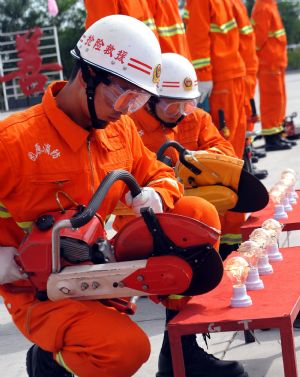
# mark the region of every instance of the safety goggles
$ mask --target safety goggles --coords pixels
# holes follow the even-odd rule
[[[105,96],[110,100],[115,111],[120,112],[123,114],[134,113],[145,105],[149,99],[152,94],[142,91],[130,89],[123,89],[118,83],[113,83],[106,87]]]
[[[197,100],[195,99],[179,100],[174,100],[162,98],[160,98],[157,104],[162,112],[166,115],[172,117],[184,115],[185,116],[191,114],[195,109],[197,105]]]

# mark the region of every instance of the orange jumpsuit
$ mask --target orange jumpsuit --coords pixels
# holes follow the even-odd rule
[[[155,33],[159,40],[162,52],[172,52],[177,53],[189,58],[190,56],[183,23],[179,11],[177,0],[170,0],[166,1],[162,0],[113,0],[105,1],[85,0],[85,6],[87,15],[85,25],[87,28],[98,19],[113,14],[122,14],[134,17],[144,22]]]
[[[226,124],[230,132],[228,139],[234,148],[236,156],[242,159],[244,150],[247,121],[245,109],[245,77],[246,73],[245,64],[240,54],[239,47],[239,30],[233,12],[232,0],[187,0],[185,15],[188,19],[186,32],[193,64],[199,81],[213,81],[213,88],[211,96],[209,97],[210,111],[214,124],[219,126],[218,111],[224,109]],[[242,242],[240,227],[243,223],[245,218],[244,214],[227,212],[222,222],[222,234],[221,243],[233,245]]]
[[[59,209],[58,204],[55,198],[57,191],[64,191],[77,203],[87,204],[100,183],[108,172],[117,169],[125,169],[133,174],[141,186],[149,185],[160,193],[166,209],[182,214],[207,217],[209,225],[220,228],[218,216],[214,208],[208,207],[209,213],[200,206],[196,207],[193,198],[182,198],[183,187],[176,180],[172,169],[157,161],[154,155],[143,145],[131,118],[123,115],[118,121],[109,124],[105,130],[94,130],[90,132],[80,127],[56,106],[55,95],[66,83],[57,82],[48,87],[41,103],[23,112],[15,114],[0,123],[0,157],[2,161],[0,175],[0,245],[18,247],[25,233],[30,231],[32,223],[40,214]],[[149,357],[150,350],[149,341],[146,335],[129,317],[96,301],[63,300],[58,302],[46,301],[38,301],[32,293],[13,293],[7,290],[6,286],[0,286],[0,293],[17,327],[30,341],[37,344],[45,350],[52,352],[57,362],[79,377],[111,376],[118,377],[130,377]],[[124,199],[124,194],[129,189],[119,180],[108,193],[98,212],[104,218],[112,212],[117,202]],[[62,195],[60,199],[64,208],[72,207],[72,203]],[[27,286],[29,281],[16,281],[16,285]]]
[[[186,32],[193,64],[196,70],[199,81],[213,81],[213,88],[212,93],[209,99],[210,105],[210,110],[214,124],[219,125],[218,112],[220,109],[224,109],[226,123],[230,133],[228,139],[233,145],[236,155],[241,159],[243,155],[246,129],[245,98],[245,87],[244,78],[246,73],[245,69],[245,65],[239,51],[239,32],[233,12],[232,0],[188,0],[186,6],[189,15]]]
[[[286,106],[285,71],[287,64],[287,42],[285,30],[278,9],[277,4],[275,0],[257,0],[254,5],[251,16],[256,38],[256,48],[259,61],[259,67],[258,76],[260,96],[260,108],[262,127],[262,134],[267,136],[279,133],[283,131],[283,120],[285,116]]]
[[[246,90],[246,104],[247,126],[247,130],[253,131],[254,127],[254,123],[251,120],[252,111],[250,103],[250,99],[254,98],[255,94],[256,80],[258,68],[258,59],[256,53],[255,34],[250,20],[248,16],[247,10],[242,0],[232,0],[234,17],[235,17],[238,26],[240,39],[239,46],[239,52],[242,57],[245,64],[246,70],[245,86]]]

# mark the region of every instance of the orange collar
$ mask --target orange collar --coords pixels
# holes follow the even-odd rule
[[[89,132],[81,127],[65,114],[62,110],[58,108],[55,98],[55,95],[66,85],[66,81],[57,81],[49,85],[43,97],[42,102],[43,109],[45,112],[49,120],[56,129],[61,136],[75,153],[86,141],[89,135]]]

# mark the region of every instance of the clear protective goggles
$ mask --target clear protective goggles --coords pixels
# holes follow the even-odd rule
[[[190,114],[194,111],[197,106],[197,100],[195,99],[178,99],[178,100],[166,98],[160,98],[157,104],[162,112],[167,116],[171,117],[180,116],[185,116]]]
[[[127,89],[123,89],[118,83],[113,83],[106,87],[105,92],[105,96],[112,102],[114,110],[123,114],[131,113],[135,112],[141,108],[147,103],[151,96],[151,94],[144,91],[139,90]]]

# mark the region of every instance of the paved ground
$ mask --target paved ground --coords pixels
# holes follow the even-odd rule
[[[277,329],[266,332],[256,331],[257,343],[245,344],[243,337],[243,332],[233,333],[235,332],[212,334],[212,338],[209,342],[208,353],[213,353],[219,358],[240,360],[244,365],[250,377],[284,377],[281,353],[280,338]],[[30,344],[27,340],[22,337],[14,326],[2,303],[0,301],[0,375],[8,377],[26,377],[24,364],[26,352]],[[138,304],[138,310],[133,319],[148,333],[152,347],[152,353],[147,363],[136,373],[134,377],[155,377],[157,360],[164,328],[164,311],[162,307],[154,304],[145,299],[141,299]],[[262,182],[269,188],[279,180],[281,171],[288,167],[295,169],[300,177],[300,141],[298,146],[288,151],[280,152],[271,152],[257,164],[257,168],[265,168],[269,170],[269,177]],[[287,74],[288,109],[287,113],[294,111],[300,112],[300,90],[300,73]],[[298,369],[300,369],[300,331],[294,333],[298,360]],[[290,240],[290,245],[300,245],[300,231],[292,232]],[[264,142],[259,140],[255,144],[260,147]],[[0,119],[8,114],[0,113]],[[205,347],[200,337],[198,342]],[[280,244],[285,242],[284,234]],[[296,186],[300,188],[299,179]],[[296,121],[300,124],[299,115]]]

